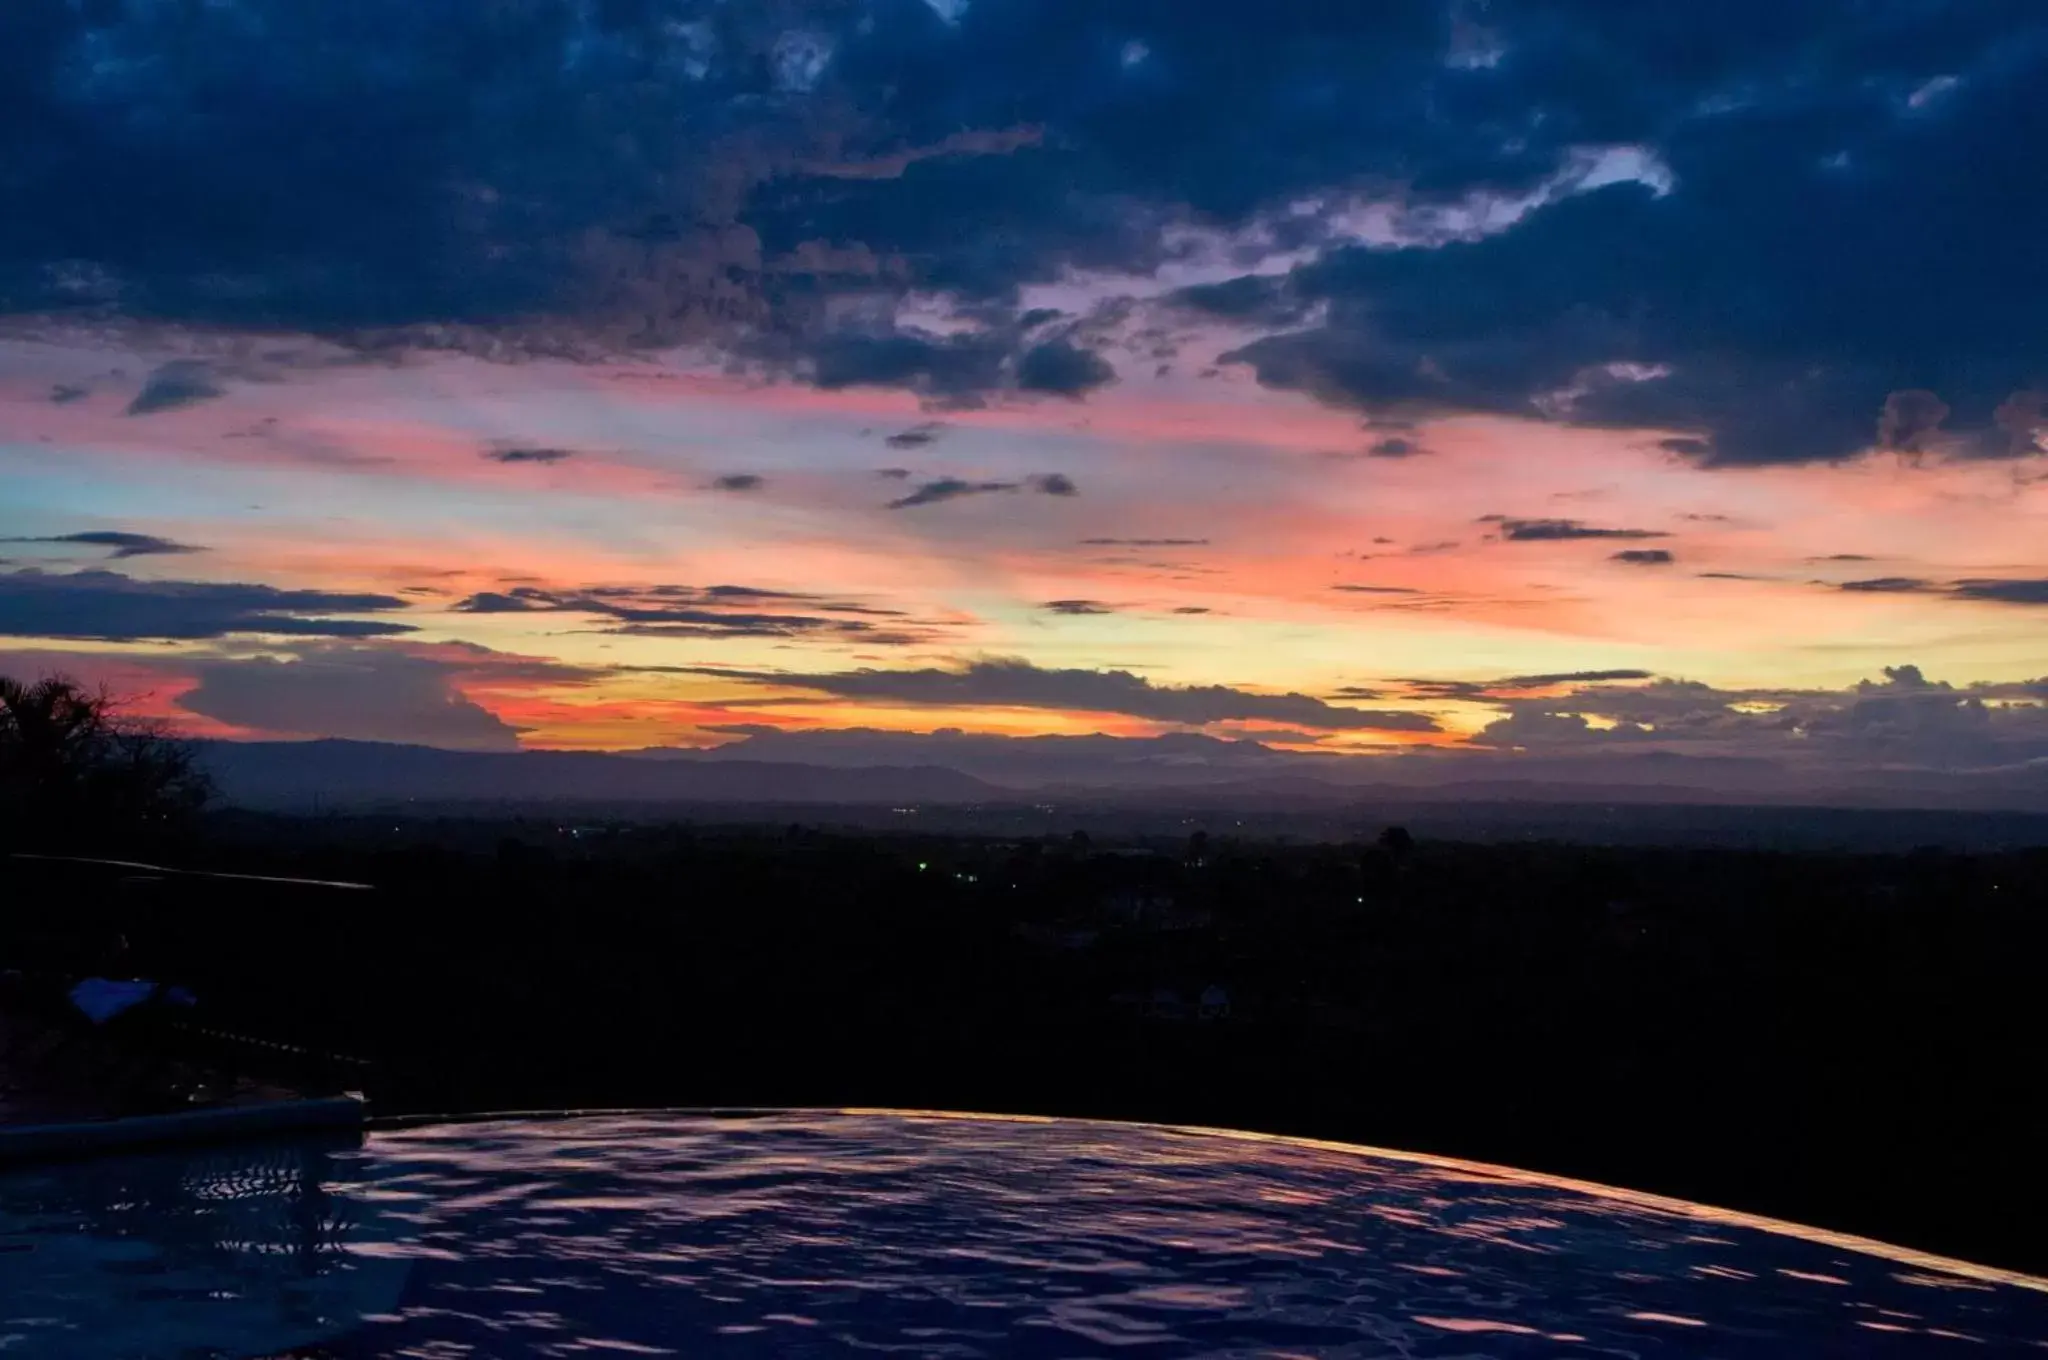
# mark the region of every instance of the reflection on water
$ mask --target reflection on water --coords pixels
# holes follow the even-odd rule
[[[336,1187],[338,1142],[314,1140],[283,1146],[242,1147],[59,1164],[0,1175],[0,1356],[108,1357],[254,1355],[321,1340],[352,1329],[367,1311],[388,1305],[402,1292],[405,1263],[358,1258],[352,1241],[377,1235],[361,1202]]]
[[[1416,1162],[1324,1146],[1102,1125],[796,1113],[752,1118],[611,1117],[444,1126],[375,1136],[365,1147],[221,1152],[110,1161],[0,1176],[0,1356],[218,1356],[379,1357],[889,1353],[918,1356],[1069,1356],[1135,1350],[1149,1356],[1764,1355],[2045,1354],[2048,1296],[2015,1282],[1960,1274],[1658,1205],[1474,1168]]]

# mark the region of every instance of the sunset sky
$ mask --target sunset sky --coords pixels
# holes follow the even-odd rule
[[[199,736],[363,738],[477,748],[802,747],[774,730],[1220,736],[1372,758],[1437,746],[1502,758],[1662,751],[1855,768],[2048,772],[2048,94],[2048,10],[2032,3],[1381,3],[1208,0],[208,0],[13,0],[0,33],[0,673],[72,672]]]

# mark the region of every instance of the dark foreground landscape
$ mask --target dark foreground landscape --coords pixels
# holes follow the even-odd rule
[[[75,973],[102,967],[109,940],[126,936],[125,962],[192,987],[205,1024],[366,1061],[363,1067],[297,1054],[298,1080],[366,1088],[380,1114],[643,1105],[893,1106],[1080,1115],[1230,1126],[1461,1155],[1683,1196],[2026,1270],[2046,1270],[2039,1086],[2048,851],[1830,853],[1413,841],[1398,831],[1306,846],[1231,837],[1231,818],[1182,836],[1007,836],[496,818],[299,820],[238,814],[154,855],[163,863],[369,886],[302,886],[17,858],[4,867],[4,957]]]

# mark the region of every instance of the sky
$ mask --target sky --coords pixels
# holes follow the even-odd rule
[[[1633,7],[1583,0],[493,0],[11,0],[0,29],[0,673],[68,672],[195,737],[380,739],[466,749],[710,747],[778,754],[916,751],[918,736],[1208,738],[1381,761],[1622,761],[1652,752],[1775,770],[2048,776],[2048,175],[2048,12],[2029,0],[1749,0]]]

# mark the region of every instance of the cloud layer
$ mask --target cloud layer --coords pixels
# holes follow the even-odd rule
[[[22,537],[0,541],[25,544],[72,545],[106,549],[108,558],[116,560],[143,556],[188,554],[205,551],[199,547],[180,543],[155,535],[125,531],[82,531],[67,534],[32,537]]]
[[[2043,786],[2048,780],[2048,679],[1964,686],[1929,680],[1916,665],[1900,665],[1844,691],[1731,691],[1696,682],[1662,679],[1641,685],[1581,685],[1553,695],[1499,698],[1505,710],[1477,739],[1484,746],[1542,753],[1605,754],[1657,751],[1764,760],[1790,768],[1814,767],[1841,772],[1877,769],[1959,772],[2017,772],[2038,764]]]
[[[980,660],[956,669],[885,670],[871,669],[832,673],[799,673],[718,671],[713,674],[814,693],[908,705],[965,708],[1022,707],[1123,715],[1162,722],[1197,726],[1230,721],[1260,721],[1328,731],[1434,732],[1439,724],[1425,713],[1388,710],[1367,710],[1336,705],[1299,693],[1264,694],[1222,685],[1165,686],[1124,670],[1046,669],[1021,660]]]
[[[523,585],[472,594],[453,604],[454,611],[474,615],[580,614],[599,622],[606,631],[646,637],[717,639],[771,638],[855,641],[870,645],[905,645],[930,639],[935,626],[900,611],[847,598],[735,585],[700,587],[663,584],[647,586],[598,585],[562,590]]]
[[[692,745],[745,729],[944,725],[1017,733],[1174,731],[1189,742],[1254,731],[1300,755],[1433,746],[1494,765],[1722,760],[1833,769],[1977,769],[2024,753],[2032,659],[2048,587],[2043,284],[2048,13],[2006,0],[1791,0],[1627,7],[1587,0],[1178,0],[544,0],[422,5],[404,0],[17,0],[0,26],[0,630],[29,654],[99,656],[201,730],[430,734],[473,745]],[[1893,678],[1852,687],[1904,655],[1955,686]]]
[[[1306,0],[1102,9],[1083,0],[728,6],[700,0],[425,7],[390,0],[71,5],[31,0],[0,61],[11,127],[0,165],[18,208],[0,228],[0,311],[103,310],[201,325],[278,328],[483,353],[599,353],[707,337],[825,387],[904,386],[945,404],[997,393],[1081,399],[1117,376],[1087,318],[1015,306],[1023,289],[1076,272],[1137,280],[1209,239],[1243,271],[1177,292],[1176,306],[1246,332],[1234,355],[1268,384],[1376,412],[1492,412],[1671,432],[1671,449],[1709,464],[1841,458],[1865,448],[2030,454],[2042,431],[2042,261],[2030,228],[2048,209],[2033,150],[2047,137],[2048,18],[2026,5],[1851,5],[1845,0],[1661,8],[1622,20],[1593,0],[1331,6]],[[181,360],[153,372],[131,411],[166,412],[221,395],[216,373]],[[951,299],[956,315],[941,327],[897,313],[912,293]],[[1398,434],[1372,448],[1390,458],[1416,451]]]
[[[393,621],[340,618],[335,615],[391,612],[407,608],[404,599],[384,594],[280,589],[268,585],[144,580],[105,570],[56,573],[27,569],[0,573],[0,635],[121,641],[212,639],[238,634],[359,638],[410,632],[410,626]]]
[[[460,692],[453,682],[458,668],[439,658],[388,648],[330,645],[301,649],[292,656],[209,661],[196,668],[198,684],[178,697],[181,708],[226,724],[271,736],[322,737],[422,744],[454,749],[517,750],[518,730]]]

